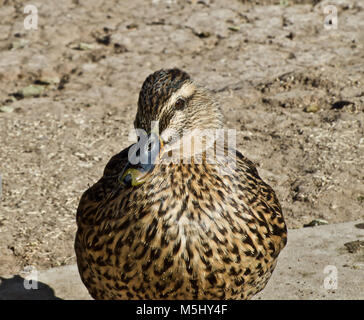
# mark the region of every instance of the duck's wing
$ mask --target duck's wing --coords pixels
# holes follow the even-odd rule
[[[131,146],[128,147],[112,157],[107,164],[104,170],[102,178],[92,186],[84,192],[81,197],[77,211],[77,222],[78,224],[88,216],[92,215],[98,207],[100,203],[104,201],[109,195],[120,187],[120,183],[118,182],[118,178],[122,172],[128,162],[128,153]]]
[[[274,247],[272,250],[273,255],[278,255],[285,245],[287,241],[287,231],[280,203],[273,189],[261,179],[253,162],[248,159],[238,151],[236,151],[236,157],[237,167],[241,180],[244,185],[243,191],[241,195],[247,207],[252,215],[258,223],[258,231],[265,235],[268,238],[272,240]]]
[[[95,283],[95,276],[92,270],[92,255],[90,255],[90,245],[94,245],[96,228],[95,220],[97,215],[98,209],[102,204],[107,202],[112,194],[117,193],[122,187],[118,180],[119,176],[123,171],[128,162],[128,154],[130,146],[111,158],[105,167],[103,175],[101,179],[83,193],[81,197],[77,211],[77,224],[78,228],[75,239],[74,248],[76,253],[78,269],[82,280],[93,298],[98,299],[102,299],[102,291],[99,292]]]

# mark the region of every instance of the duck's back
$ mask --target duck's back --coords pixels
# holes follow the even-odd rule
[[[215,164],[201,163],[157,165],[146,182],[138,187],[121,188],[118,183],[118,174],[127,161],[127,149],[111,159],[105,170],[104,178],[84,193],[80,202],[77,215],[78,231],[76,237],[75,248],[81,278],[93,297],[99,299],[236,299],[249,298],[264,288],[276,264],[276,259],[286,242],[286,227],[279,203],[273,190],[261,180],[253,164],[237,151],[235,168],[222,167]]]

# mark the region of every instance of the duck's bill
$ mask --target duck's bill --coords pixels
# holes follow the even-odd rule
[[[152,172],[159,157],[163,148],[163,142],[159,135],[153,132],[148,135],[147,139],[140,139],[138,143],[135,144],[130,148],[128,158],[128,162],[124,168],[119,178],[119,182],[127,186],[138,186],[144,183],[149,173]]]

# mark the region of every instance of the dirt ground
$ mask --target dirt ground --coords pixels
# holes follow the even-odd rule
[[[226,127],[237,129],[237,144],[240,151],[257,163],[260,174],[275,190],[281,202],[289,228],[299,228],[314,219],[326,219],[330,224],[358,219],[364,216],[364,4],[361,0],[333,1],[237,1],[134,0],[130,1],[83,0],[31,1],[38,9],[38,30],[24,29],[24,7],[29,1],[0,0],[0,109],[0,172],[2,179],[2,194],[0,204],[0,275],[16,273],[29,264],[39,269],[75,263],[73,244],[76,229],[75,214],[81,193],[99,178],[108,159],[130,143],[128,136],[133,124],[139,90],[147,75],[161,68],[178,67],[185,70],[200,84],[213,91],[222,105]],[[326,29],[324,7],[334,3],[338,14],[337,29]],[[20,91],[30,85],[42,91],[36,96]]]

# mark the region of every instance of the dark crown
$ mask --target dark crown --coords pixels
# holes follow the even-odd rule
[[[159,70],[155,72],[147,77],[143,84],[139,95],[138,106],[143,109],[144,113],[148,113],[152,114],[158,111],[154,108],[159,108],[169,99],[172,94],[182,87],[185,82],[191,79],[189,75],[185,72],[179,69],[175,68],[166,70],[165,69]]]

